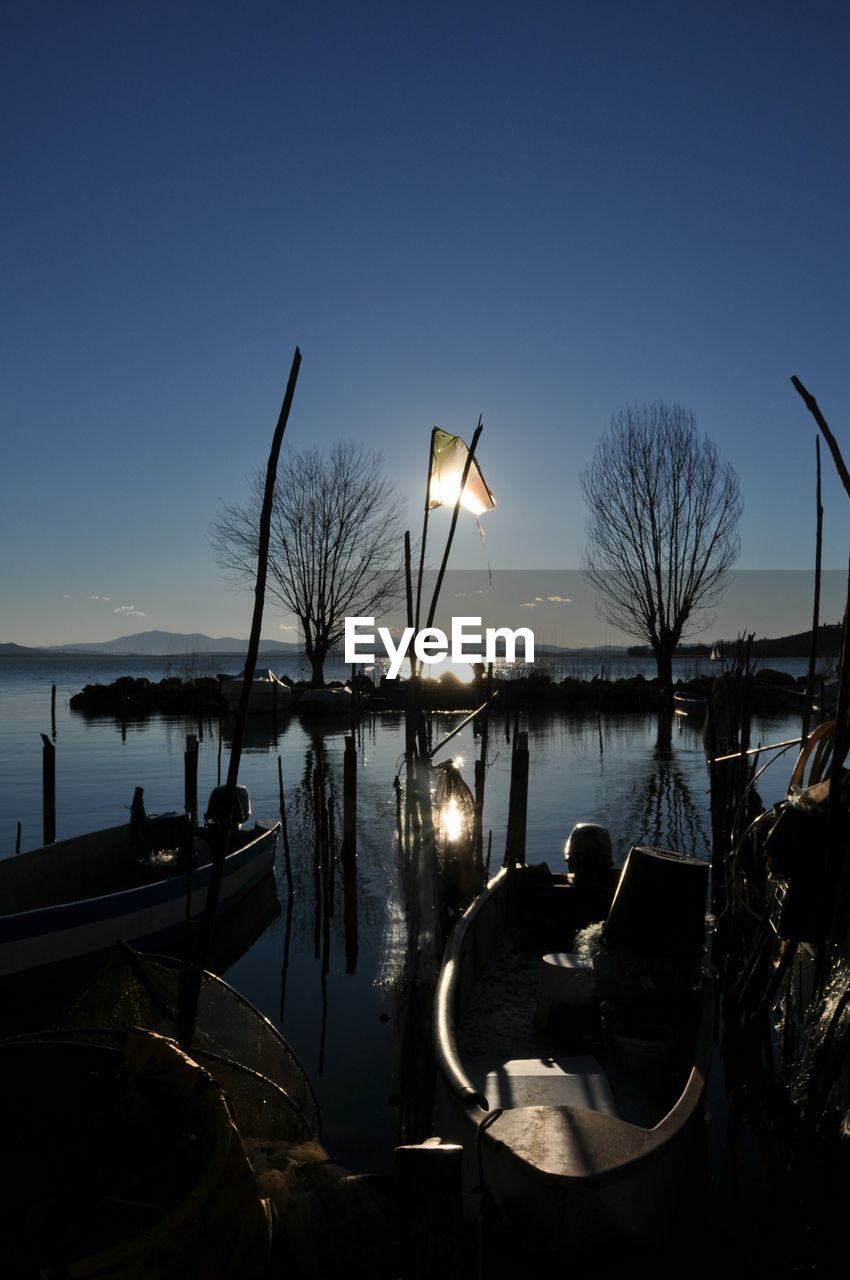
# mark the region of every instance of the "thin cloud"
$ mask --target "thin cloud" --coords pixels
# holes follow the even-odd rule
[[[144,612],[136,608],[136,606],[131,604],[116,607],[112,612],[125,616],[147,617],[148,615]]]
[[[296,631],[295,625],[291,624],[279,624],[279,629],[285,631]]]

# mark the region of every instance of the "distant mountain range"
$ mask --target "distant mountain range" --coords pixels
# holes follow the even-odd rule
[[[231,637],[213,638],[200,633],[176,633],[158,630],[153,630],[117,638],[109,641],[42,646],[23,646],[12,643],[0,643],[0,655],[44,653],[67,653],[133,656],[193,656],[211,654],[241,654],[247,652],[248,640]],[[752,652],[754,657],[809,655],[811,631],[772,639],[763,638],[753,641]],[[543,644],[535,646],[538,657],[580,652],[587,655],[597,653],[601,655],[626,652],[626,646],[594,646],[580,648]],[[842,624],[824,624],[818,628],[818,653],[822,657],[840,653]],[[264,639],[260,646],[260,653],[291,656],[303,654],[303,644]],[[711,646],[704,644],[686,644],[679,647],[677,654],[681,657],[708,655]],[[724,658],[734,656],[738,642],[718,641],[718,647]],[[631,656],[652,656],[649,646],[633,645],[627,649]]]
[[[772,638],[753,639],[750,655],[755,658],[778,657],[808,657],[810,652],[812,632],[808,631]],[[678,646],[676,653],[678,657],[708,656],[712,650],[717,650],[723,658],[734,658],[741,642],[737,640],[720,640],[712,644],[688,643]],[[840,655],[843,630],[841,623],[831,624],[821,624],[818,628],[817,653],[819,657],[834,657]],[[652,651],[649,645],[634,645],[629,647],[628,652],[631,656],[651,657]]]
[[[0,654],[8,655],[47,652],[81,653],[112,655],[174,656],[213,654],[217,653],[238,654],[247,652],[248,640],[230,637],[214,638],[198,633],[175,633],[153,630],[101,642],[78,643],[49,646],[23,646],[11,643],[0,644]],[[303,646],[297,643],[263,640],[260,645],[260,652],[291,655],[303,653]]]

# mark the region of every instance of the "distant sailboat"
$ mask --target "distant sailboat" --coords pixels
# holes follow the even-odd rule
[[[718,642],[714,642],[711,649],[709,657],[709,661],[720,661],[722,657]]]

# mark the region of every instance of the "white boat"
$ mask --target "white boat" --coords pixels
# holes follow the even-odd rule
[[[144,950],[164,950],[185,938],[187,923],[201,918],[212,873],[214,842],[224,838],[224,826],[214,821],[193,831],[188,814],[144,818],[141,828],[132,823],[75,837],[0,860],[0,989],[46,986],[87,974],[106,962],[114,943],[120,939]],[[233,829],[224,863],[218,907],[222,914],[272,871],[279,823],[258,822],[251,829]]]
[[[290,686],[276,677],[271,670],[256,673],[252,681],[248,708],[249,714],[272,714],[289,708],[293,700],[293,694]],[[236,712],[239,708],[244,682],[242,678],[233,678],[222,683],[221,692],[229,711]]]
[[[297,706],[300,712],[310,715],[329,715],[350,714],[353,706],[353,695],[350,688],[340,685],[321,688],[311,688],[304,691],[299,700]]]
[[[546,1257],[581,1257],[615,1242],[641,1246],[660,1243],[676,1216],[676,1195],[687,1182],[687,1161],[700,1116],[713,1036],[711,986],[702,969],[707,863],[658,849],[632,849],[604,926],[586,927],[605,918],[605,879],[550,874],[548,867],[508,867],[499,873],[456,925],[447,947],[435,999],[434,1025],[437,1078],[436,1130],[444,1141],[462,1144],[467,1207],[481,1204],[482,1191],[489,1194],[530,1252]],[[596,952],[591,965],[582,945],[595,936]]]

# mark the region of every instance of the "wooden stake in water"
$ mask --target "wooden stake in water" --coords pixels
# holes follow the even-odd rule
[[[55,757],[55,747],[47,734],[41,734],[43,746],[43,845],[55,843],[56,829]]]
[[[356,799],[357,777],[357,757],[354,737],[346,737],[343,764],[343,831],[342,854],[343,862],[353,859],[356,853]]]
[[[281,823],[282,840],[289,897],[291,901],[293,890],[293,881],[287,823],[282,768],[282,759],[279,754],[278,759],[279,803],[279,812]]]
[[[189,815],[193,828],[198,824],[198,773],[199,745],[197,736],[188,733],[186,737],[186,748],[184,754],[184,808]]]
[[[507,865],[524,864],[526,841],[528,786],[529,760],[527,732],[523,731],[515,735],[511,769],[510,791],[505,861]]]
[[[403,1273],[405,1280],[428,1280],[437,1274],[448,1280],[459,1280],[462,1274],[462,1146],[429,1139],[422,1143],[396,1147],[396,1164],[402,1196],[402,1223]]]
[[[300,350],[296,347],[283,402],[274,434],[267,464],[258,535],[256,576],[253,612],[240,699],[233,730],[231,753],[225,785],[227,789],[226,806],[231,816],[230,829],[236,810],[236,789],[251,690],[259,648],[267,577],[271,527],[278,462],[301,362]],[[213,865],[197,940],[196,964],[193,971],[193,986],[182,1009],[180,1042],[183,1048],[189,1048],[192,1042],[202,972],[212,938],[223,872],[230,839],[230,830],[226,830],[223,841],[213,851]]]
[[[51,687],[51,733],[54,739],[56,736],[56,686],[54,682]]]

